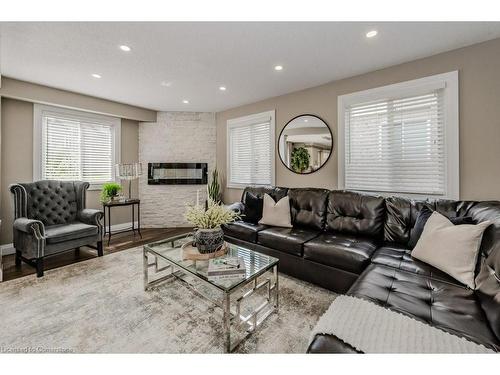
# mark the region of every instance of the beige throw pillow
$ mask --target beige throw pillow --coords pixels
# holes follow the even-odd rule
[[[291,220],[289,200],[288,196],[284,197],[277,202],[268,194],[264,194],[263,203],[263,214],[259,224],[263,224],[272,226],[292,228]]]
[[[483,232],[492,222],[486,221],[476,225],[465,224],[456,226],[445,217],[437,212],[434,212],[430,217],[425,225],[421,236],[411,254],[415,258],[427,263],[435,267],[448,274],[457,280],[475,290],[474,274]]]

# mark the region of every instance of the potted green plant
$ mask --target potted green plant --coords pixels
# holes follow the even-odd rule
[[[230,223],[240,218],[239,213],[233,211],[209,199],[207,210],[201,206],[187,206],[185,217],[187,221],[191,223],[195,227],[194,240],[196,247],[201,254],[216,252],[224,243],[224,234],[221,228],[221,225]]]
[[[291,165],[292,169],[296,172],[301,173],[306,170],[309,166],[310,162],[310,157],[309,153],[305,147],[297,147],[299,148],[294,148],[291,153]]]
[[[211,177],[211,181],[207,186],[208,199],[218,204],[220,204],[221,200],[221,188],[219,178],[219,173],[217,169],[218,168],[215,168],[212,173]]]
[[[116,198],[121,190],[122,189],[121,185],[115,182],[109,182],[104,184],[103,183],[103,188],[101,194],[101,202],[105,203]]]

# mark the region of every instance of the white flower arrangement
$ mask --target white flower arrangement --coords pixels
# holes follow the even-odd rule
[[[240,214],[229,209],[210,200],[209,201],[207,211],[203,207],[198,205],[194,206],[187,206],[185,216],[186,220],[192,224],[198,229],[212,229],[220,227],[222,224],[226,224],[234,221],[240,218]]]

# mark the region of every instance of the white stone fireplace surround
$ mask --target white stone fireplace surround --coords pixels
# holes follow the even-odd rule
[[[139,159],[143,166],[143,173],[139,181],[139,196],[141,200],[141,225],[145,227],[183,227],[190,226],[184,218],[185,203],[195,204],[197,192],[200,189],[200,203],[206,199],[206,185],[147,185],[147,168],[149,162],[208,162],[209,179],[216,162],[216,133],[215,114],[203,112],[159,112],[156,123],[139,123]]]

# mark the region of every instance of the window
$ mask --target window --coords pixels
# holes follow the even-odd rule
[[[458,72],[452,72],[342,96],[338,99],[339,117],[339,188],[345,189],[386,193],[401,193],[408,196],[423,197],[431,196],[444,198],[457,199],[459,195],[458,134]]]
[[[250,185],[274,185],[274,174],[275,162],[274,157],[275,151],[275,116],[274,111],[271,111],[230,120],[227,121],[227,168],[228,174],[227,183],[228,187],[240,188]]]
[[[120,119],[83,112],[42,105],[35,105],[34,114],[34,179],[77,180],[89,181],[91,188],[97,189],[101,187],[102,183],[114,180],[115,176],[114,165],[120,161]]]

